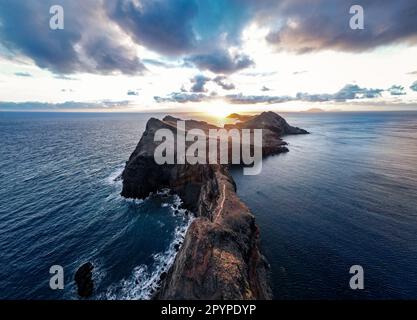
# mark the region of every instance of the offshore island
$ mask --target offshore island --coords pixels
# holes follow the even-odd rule
[[[185,131],[200,129],[207,133],[210,129],[221,129],[204,121],[184,120],[171,116],[167,116],[161,120],[154,118],[149,119],[144,132],[136,148],[127,162],[122,174],[123,188],[121,193],[122,197],[140,199],[145,198],[151,193],[168,188],[182,199],[184,208],[192,212],[195,216],[178,251],[173,265],[160,281],[159,289],[154,295],[154,299],[174,300],[185,299],[189,300],[198,299],[208,300],[217,299],[272,299],[272,294],[269,281],[269,266],[260,249],[260,231],[250,210],[239,198],[236,193],[236,185],[229,171],[229,165],[213,164],[157,164],[154,159],[154,152],[159,143],[154,141],[156,130],[165,129],[177,132],[177,121],[185,121]],[[309,134],[305,130],[290,126],[285,119],[273,112],[264,112],[254,116],[242,116],[235,114],[228,117],[240,120],[233,124],[225,125],[224,129],[262,129],[262,157],[289,152],[286,142],[281,139],[284,135],[299,134]]]

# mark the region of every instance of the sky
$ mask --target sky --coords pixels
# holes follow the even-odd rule
[[[417,110],[417,2],[413,0],[274,0],[84,0],[0,0],[0,110],[21,111],[94,111],[113,112],[200,111],[222,116],[228,113],[263,110],[300,111],[316,108],[328,111],[397,110]],[[50,29],[50,7],[59,4],[64,10],[64,29]],[[350,22],[355,13],[350,13],[351,5],[361,5],[364,15],[364,29],[351,29]]]

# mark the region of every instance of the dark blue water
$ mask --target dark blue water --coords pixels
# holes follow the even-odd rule
[[[292,114],[284,115],[289,122],[311,131],[311,135],[286,137],[290,153],[269,158],[264,162],[263,171],[259,176],[242,176],[241,171],[234,172],[239,194],[253,211],[260,226],[263,250],[272,267],[274,293],[276,298],[291,299],[314,298],[350,298],[354,299],[375,298],[417,298],[417,113],[364,113]],[[352,265],[360,265],[364,268],[365,290],[351,290],[349,286],[349,270]]]
[[[312,135],[287,137],[290,147],[290,153],[266,159],[261,176],[241,176],[239,171],[234,172],[239,194],[254,212],[261,230],[262,248],[272,267],[272,280],[276,298],[417,298],[417,113],[336,113],[332,114],[285,114],[290,123],[308,129]],[[172,208],[179,203],[175,196],[155,195],[142,202],[125,201],[118,195],[122,184],[116,179],[141,136],[149,114],[82,114],[0,113],[0,298],[15,299],[75,299],[76,295],[72,280],[76,269],[83,262],[92,261],[95,266],[96,289],[94,298],[147,299],[160,274],[171,264],[175,253],[174,246],[190,221],[183,215],[174,216]],[[365,268],[365,291],[349,290],[349,267],[356,263]],[[64,266],[66,285],[63,291],[49,290],[49,267],[56,264]]]
[[[0,113],[0,120],[0,283],[0,298],[15,299],[72,299],[76,297],[73,278],[78,265],[91,260],[95,266],[96,291],[94,298],[111,298],[124,299],[147,298],[160,275],[171,264],[175,252],[172,247],[189,221],[183,215],[175,216],[171,207],[179,200],[172,196],[156,195],[143,202],[126,201],[120,197],[121,181],[113,181],[120,174],[124,164],[139,140],[149,115],[81,114]],[[49,289],[49,268],[53,265],[62,265],[65,273],[65,291],[53,291]]]

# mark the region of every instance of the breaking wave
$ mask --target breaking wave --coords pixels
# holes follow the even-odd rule
[[[187,210],[181,208],[182,202],[181,198],[177,195],[173,195],[173,201],[170,203],[163,203],[162,206],[169,207],[170,211],[173,215],[182,217],[179,224],[175,229],[172,240],[167,249],[163,252],[152,254],[153,262],[151,266],[143,264],[135,267],[129,277],[111,285],[104,294],[99,298],[113,300],[148,300],[152,298],[160,287],[162,280],[166,277],[169,270],[173,264],[177,253],[181,247],[186,233],[189,227],[194,219],[192,214]],[[168,188],[157,192],[156,195],[161,196],[167,196],[171,192]]]

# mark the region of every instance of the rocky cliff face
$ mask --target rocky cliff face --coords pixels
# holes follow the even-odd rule
[[[270,111],[271,112],[264,112],[259,115],[254,116],[250,118],[246,121],[240,122],[232,126],[243,129],[257,129],[261,128],[265,131],[269,131],[280,137],[287,135],[302,134],[309,134],[306,130],[295,127],[290,126],[284,118],[275,113]]]
[[[159,143],[153,141],[157,129],[169,129],[174,132],[178,131],[176,123],[179,119],[167,115],[162,121],[154,118],[149,120],[142,138],[129,159],[122,175],[123,181],[122,195],[131,198],[142,198],[160,189],[168,187],[182,198],[185,207],[195,213],[196,217],[188,230],[183,243],[176,257],[174,264],[163,282],[155,298],[164,299],[271,299],[271,293],[268,280],[268,265],[259,248],[259,231],[253,215],[236,194],[236,186],[225,165],[157,165],[154,160],[154,150]],[[264,140],[264,153],[271,154],[287,151],[282,148],[285,143],[280,139],[281,134],[296,133],[306,133],[297,128],[291,127],[277,115],[265,113],[234,126],[239,129],[248,128],[265,129]],[[206,131],[216,127],[207,123],[193,120],[186,120],[185,131],[196,128]]]

